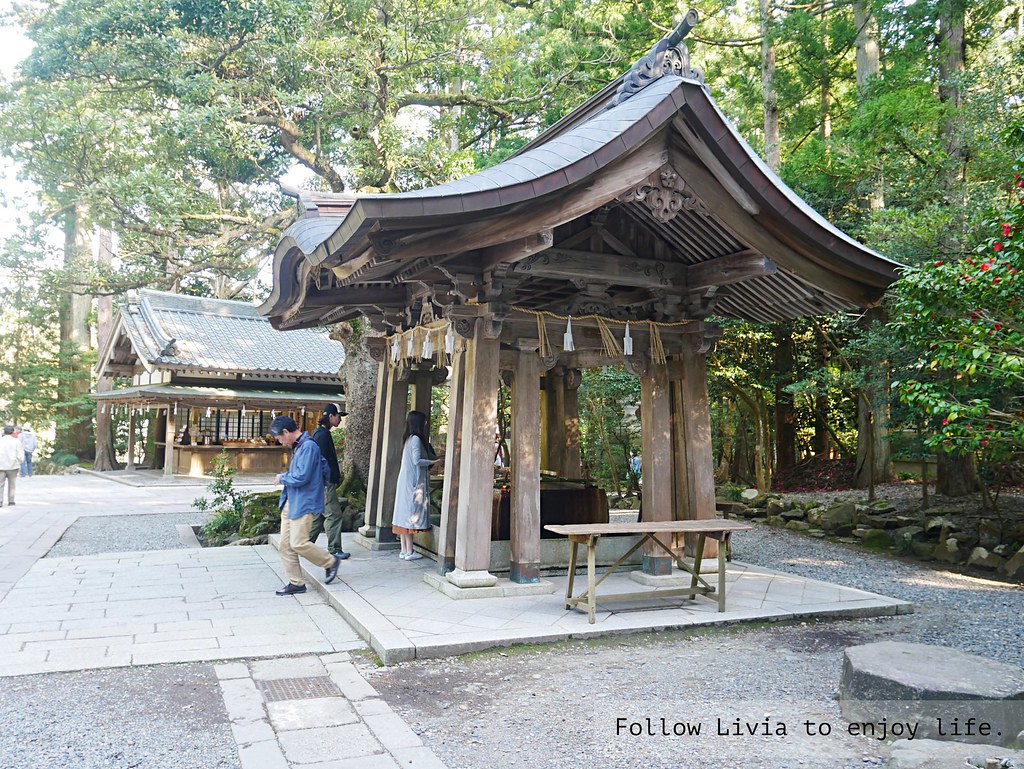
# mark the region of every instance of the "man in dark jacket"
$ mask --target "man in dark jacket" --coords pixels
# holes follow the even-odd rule
[[[320,419],[318,428],[312,433],[312,438],[319,447],[322,455],[327,461],[331,473],[325,488],[324,514],[314,516],[310,531],[310,541],[315,542],[322,531],[327,530],[328,550],[339,559],[345,560],[351,555],[343,550],[342,535],[342,511],[338,500],[337,491],[341,478],[339,465],[335,447],[330,429],[338,426],[342,417],[348,414],[340,410],[336,404],[329,404],[324,410]]]

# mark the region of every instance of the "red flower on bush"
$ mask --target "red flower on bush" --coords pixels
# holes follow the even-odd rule
[[[991,264],[989,263],[984,263],[980,265],[979,269],[982,271],[987,271],[991,268]],[[997,243],[996,245],[1001,245]]]
[[[1003,237],[1010,237],[1014,228],[1008,223],[1003,223],[1002,226]]]
[[[1001,251],[1004,247],[1004,243],[997,241],[993,244],[993,251],[997,252],[997,253]]]

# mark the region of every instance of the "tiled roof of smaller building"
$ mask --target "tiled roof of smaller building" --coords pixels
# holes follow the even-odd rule
[[[254,372],[305,376],[336,377],[345,357],[343,345],[330,339],[324,331],[316,329],[276,331],[255,306],[244,302],[196,297],[146,289],[129,292],[119,306],[125,329],[139,355],[152,365],[160,368],[241,373]]]

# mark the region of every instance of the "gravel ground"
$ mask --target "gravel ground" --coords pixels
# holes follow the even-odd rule
[[[0,679],[0,767],[19,769],[239,769],[240,761],[212,665],[188,664]]]
[[[881,741],[848,735],[835,698],[844,647],[885,639],[948,645],[1013,664],[1024,665],[1024,592],[1019,587],[950,572],[758,524],[734,539],[734,559],[914,601],[916,614],[879,619],[751,625],[655,633],[488,652],[459,658],[417,661],[379,670],[366,663],[363,673],[451,769],[527,766],[555,769],[848,769],[883,765],[889,747]],[[182,665],[0,680],[0,767],[181,769],[235,767],[239,763],[210,666]],[[174,524],[196,522],[195,513],[80,519],[51,551],[50,556],[182,547]]]
[[[168,514],[151,514],[132,516],[108,516],[80,518],[70,526],[61,538],[44,557],[68,557],[109,553],[175,549],[188,547],[181,540],[176,528],[178,524],[194,525],[204,522],[206,514],[197,512]]]
[[[372,683],[452,769],[521,765],[554,769],[594,768],[839,769],[882,765],[889,747],[878,740],[848,734],[835,700],[844,647],[886,639],[947,645],[1009,663],[1024,665],[1024,592],[1018,587],[952,573],[761,525],[734,538],[734,558],[810,577],[866,589],[914,601],[917,613],[893,618],[776,624],[654,633],[545,647],[524,647],[454,659],[419,661],[366,672]],[[676,736],[676,724],[701,725],[701,735]],[[818,733],[821,721],[833,729],[826,737]]]

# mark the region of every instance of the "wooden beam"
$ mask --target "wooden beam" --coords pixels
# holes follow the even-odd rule
[[[549,228],[508,242],[486,248],[481,251],[479,262],[480,268],[484,272],[501,264],[514,264],[532,255],[550,248],[553,243],[553,230]]]
[[[408,299],[408,291],[405,286],[377,285],[358,285],[313,292],[308,294],[303,304],[303,309],[318,307],[385,305],[404,307]]]
[[[688,267],[686,274],[686,287],[688,291],[695,291],[715,286],[725,285],[748,279],[772,274],[777,271],[777,266],[767,257],[751,249],[712,259]]]

